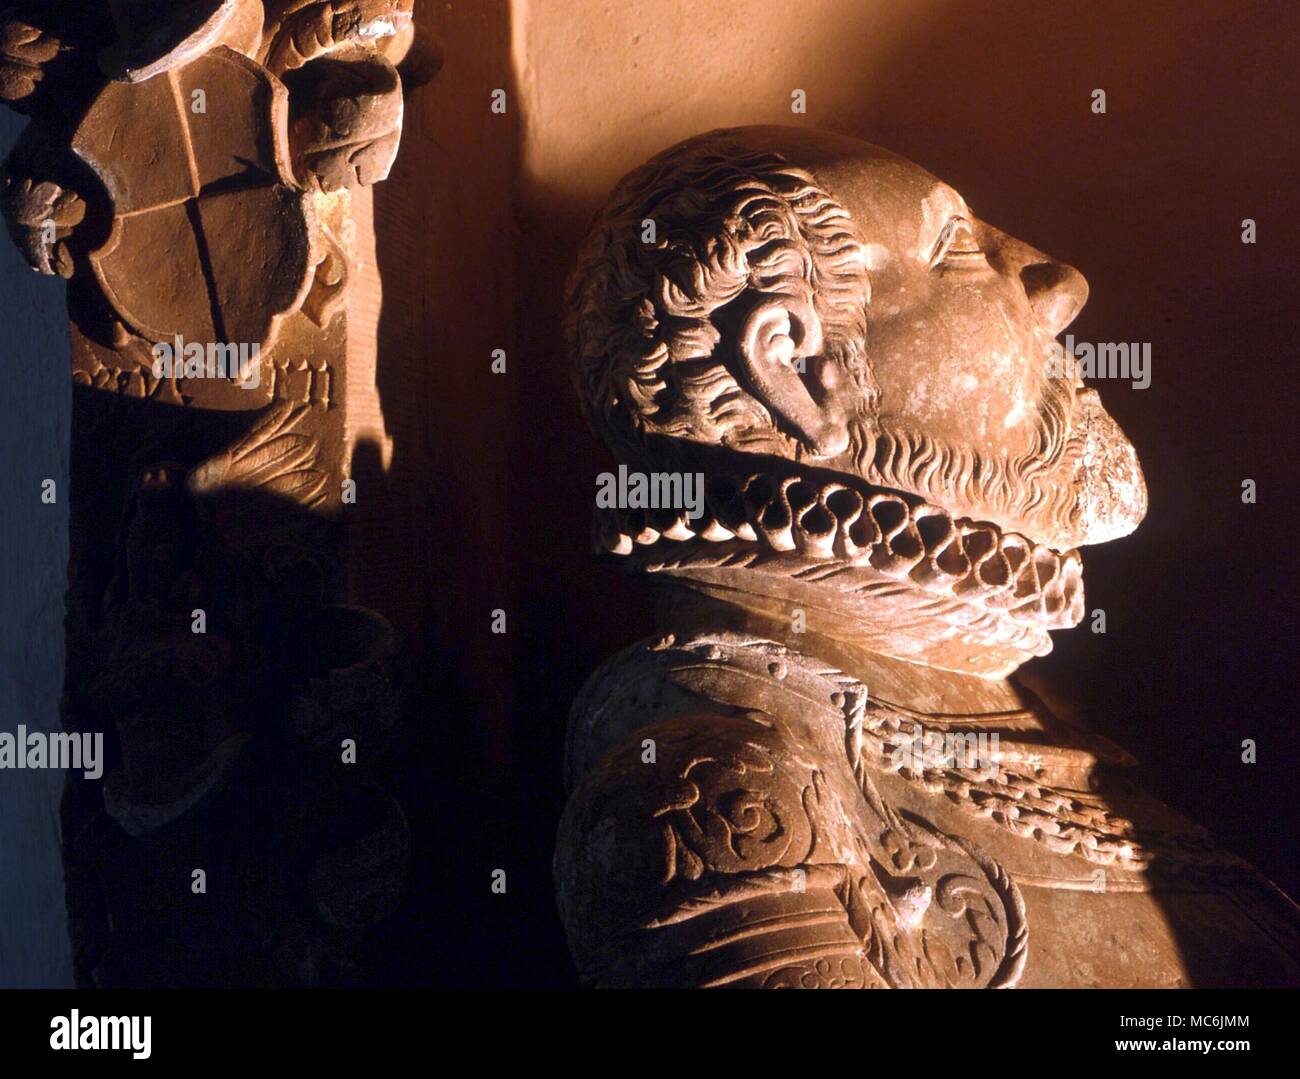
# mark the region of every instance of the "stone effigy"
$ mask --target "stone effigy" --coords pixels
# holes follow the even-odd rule
[[[1075,626],[1085,615],[1080,547],[1128,535],[1146,514],[1147,493],[1133,446],[1071,366],[1048,363],[1088,292],[1080,274],[976,217],[957,192],[906,160],[848,137],[779,127],[716,131],[673,147],[623,179],[595,220],[568,287],[568,341],[583,412],[621,465],[597,511],[598,551],[656,584],[661,635],[616,654],[592,676],[572,709],[565,752],[570,799],[560,828],[555,867],[559,905],[580,975],[599,986],[1062,987],[1300,984],[1300,920],[1290,900],[1199,828],[1142,793],[1127,775],[1135,761],[1012,677],[1023,662],[1051,650],[1049,632]],[[702,481],[703,503],[683,497]]]
[[[394,631],[378,613],[344,602],[353,402],[373,392],[375,354],[353,312],[378,306],[378,276],[359,236],[369,225],[368,186],[385,179],[397,153],[404,105],[400,66],[416,44],[409,0],[118,0],[111,4],[23,2],[0,4],[0,99],[32,119],[4,167],[0,206],[15,241],[35,270],[67,278],[74,393],[65,729],[103,736],[108,748],[103,782],[71,775],[63,803],[64,864],[77,981],[84,985],[346,985],[363,976],[365,934],[397,906],[409,856],[404,814],[371,768],[395,719]]]

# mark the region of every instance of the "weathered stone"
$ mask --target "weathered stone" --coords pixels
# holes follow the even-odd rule
[[[580,974],[599,986],[966,987],[1300,985],[1300,917],[1294,904],[1200,829],[1138,791],[1126,774],[1136,762],[1011,677],[1023,661],[1051,650],[1049,631],[1073,627],[1084,616],[1080,547],[1130,533],[1146,514],[1146,490],[1133,447],[1079,377],[1048,374],[1049,349],[1088,295],[1081,275],[977,218],[956,191],[906,160],[847,137],[782,127],[716,131],[674,147],[623,179],[597,218],[569,283],[568,340],[583,410],[622,465],[649,473],[701,473],[706,479],[704,510],[627,504],[598,510],[598,551],[659,585],[662,636],[627,648],[593,675],[572,710],[567,746],[568,802],[555,854],[558,901]]]
[[[394,631],[378,613],[346,605],[344,491],[354,449],[348,410],[373,391],[374,348],[347,331],[350,314],[377,306],[378,281],[350,273],[358,230],[370,234],[370,201],[357,187],[385,176],[400,133],[401,87],[394,73],[386,84],[382,124],[350,132],[382,142],[382,161],[357,144],[361,160],[342,191],[324,191],[306,158],[290,150],[290,116],[346,114],[375,72],[392,73],[380,47],[399,28],[340,36],[348,49],[311,55],[294,73],[313,93],[303,102],[262,62],[273,42],[262,33],[302,3],[253,0],[124,0],[114,5],[119,40],[109,43],[93,18],[79,28],[70,5],[0,7],[0,96],[36,117],[8,161],[0,190],[6,222],[33,267],[67,276],[75,379],[66,727],[101,734],[114,749],[102,784],[73,776],[62,809],[69,911],[78,981],[98,985],[320,985],[356,981],[362,929],[389,917],[403,891],[409,845],[402,811],[383,790],[379,762],[395,722]],[[61,110],[53,108],[50,84],[70,92]]]

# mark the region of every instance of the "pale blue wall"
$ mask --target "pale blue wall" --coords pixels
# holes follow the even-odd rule
[[[64,284],[30,271],[0,225],[0,715],[0,730],[57,728],[64,653],[63,607],[68,551],[68,477],[71,387]],[[71,986],[72,973],[63,890],[58,810],[63,772],[0,770],[0,986]],[[0,107],[0,156],[7,156],[25,120]],[[56,480],[58,500],[53,506],[40,502],[41,481],[48,478]]]

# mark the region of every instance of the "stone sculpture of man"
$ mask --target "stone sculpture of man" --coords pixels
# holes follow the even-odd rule
[[[792,129],[754,128],[712,132],[667,151],[624,178],[595,222],[569,286],[569,339],[577,388],[590,423],[624,466],[647,473],[704,474],[705,512],[623,505],[598,510],[600,549],[658,583],[663,635],[615,655],[589,680],[571,714],[566,761],[571,792],[555,858],[559,904],[581,976],[597,985],[915,987],[1262,985],[1300,983],[1297,908],[1249,867],[1123,778],[1131,757],[1074,725],[1009,676],[1084,616],[1080,547],[1128,535],[1146,514],[1146,490],[1135,452],[1094,391],[1050,359],[1055,340],[1087,299],[1081,274],[978,219],[955,190],[904,159],[851,138]]]

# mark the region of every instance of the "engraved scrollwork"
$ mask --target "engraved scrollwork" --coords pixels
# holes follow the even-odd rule
[[[666,847],[666,879],[698,879],[707,868],[722,873],[798,864],[807,859],[815,843],[812,804],[816,798],[816,777],[804,785],[778,767],[770,752],[758,742],[743,742],[725,756],[703,755],[691,758],[670,789],[666,804],[652,815],[663,831]]]

